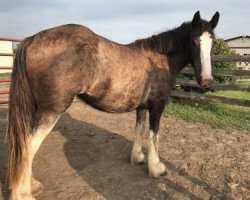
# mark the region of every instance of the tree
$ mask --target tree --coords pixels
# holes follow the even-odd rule
[[[213,50],[213,54],[216,55],[236,55],[236,52],[234,50],[230,49],[229,45],[222,39],[217,39]],[[219,69],[223,68],[226,69],[236,69],[236,63],[234,62],[221,62],[217,61],[212,63],[213,67]]]

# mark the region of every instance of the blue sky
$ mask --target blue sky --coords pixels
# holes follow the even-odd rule
[[[175,0],[87,0],[53,0],[0,0],[0,37],[8,37],[23,38],[34,34],[42,30],[59,25],[69,23],[78,23],[87,26],[96,33],[103,36],[120,43],[128,43],[140,38],[146,37],[165,29],[170,29],[179,25],[185,21],[190,21],[197,10],[200,10],[202,18],[209,20],[216,11],[220,12],[221,16],[216,32],[217,36],[224,38],[228,38],[243,35],[250,35],[250,0],[195,0],[189,1],[185,0],[181,1]]]

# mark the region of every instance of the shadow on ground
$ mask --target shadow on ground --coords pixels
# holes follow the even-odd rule
[[[59,131],[66,140],[63,145],[64,153],[68,163],[74,170],[77,173],[76,176],[81,177],[84,182],[96,192],[95,197],[87,191],[82,190],[71,199],[99,199],[104,198],[108,200],[133,199],[193,199],[201,199],[194,194],[191,189],[181,183],[175,182],[171,180],[166,176],[156,179],[149,178],[146,165],[137,165],[131,166],[129,163],[129,157],[132,146],[132,142],[122,136],[96,126],[73,118],[66,112],[61,118],[54,130]],[[181,176],[196,185],[202,188],[212,199],[229,199],[229,197],[212,187],[202,180],[193,177],[170,162],[162,159],[169,171],[177,174],[175,175]],[[1,110],[1,123],[0,150],[1,161],[0,159],[0,172],[1,192],[4,199],[8,199],[8,193],[6,181],[6,158],[7,152],[4,140],[6,119],[5,110]],[[61,184],[70,182],[70,187],[74,187],[74,176],[68,176]],[[41,174],[44,183],[48,174]],[[48,199],[50,198],[42,195],[39,199]],[[59,195],[57,199],[69,199]],[[68,194],[72,190],[68,188]],[[177,198],[176,194],[180,195]],[[212,198],[216,196],[217,198]]]
[[[6,123],[6,117],[7,109],[1,108],[0,111],[0,199],[8,199],[9,195],[8,187],[7,182],[6,171],[7,173],[7,146],[5,142]]]
[[[63,123],[59,123],[57,127],[61,130],[61,134],[68,139],[64,146],[65,155],[72,168],[76,170],[81,177],[96,191],[108,200],[131,199],[171,199],[177,193],[181,193],[182,198],[196,200],[194,199],[201,199],[195,195],[183,185],[172,181],[165,176],[158,179],[149,178],[146,164],[142,165],[137,165],[131,166],[129,163],[129,158],[133,143],[122,136],[100,128],[94,125],[77,120],[73,118],[68,114],[65,114],[62,119]],[[166,160],[161,159],[166,165],[169,171],[171,171],[181,176],[202,188],[208,193],[210,197],[219,197],[219,199],[229,199],[226,195],[208,185],[207,183],[202,180],[193,177]],[[65,127],[69,126],[78,127],[78,131],[74,131],[74,134],[66,129],[61,129],[61,125]],[[167,190],[166,188],[171,188]]]

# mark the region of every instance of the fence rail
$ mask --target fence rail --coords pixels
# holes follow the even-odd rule
[[[8,89],[2,90],[1,89],[0,94],[9,94],[9,87]]]
[[[8,83],[12,81],[9,79],[3,78],[5,79],[0,79],[0,83]]]
[[[7,66],[0,66],[0,70],[13,69],[13,67]]]
[[[20,42],[23,40],[21,39],[12,38],[0,37],[0,41],[7,41],[16,42]]]
[[[172,91],[172,97],[185,98],[193,100],[212,100],[217,101],[223,103],[235,105],[244,106],[250,106],[250,100],[244,100],[232,98],[217,96],[213,96],[200,94],[196,93],[179,91]]]
[[[245,78],[250,77],[250,70],[236,70],[220,69],[213,69],[213,75],[218,76],[232,76],[245,77],[247,77]],[[195,73],[193,69],[194,68],[188,67],[190,68],[184,68],[181,72],[181,74],[190,75],[194,75]]]
[[[209,89],[218,90],[234,90],[245,91],[250,92],[250,86],[245,85],[229,84],[223,84],[213,83],[209,88]],[[176,86],[192,87],[196,88],[200,88],[200,87],[197,83],[196,81],[180,80],[179,79],[176,83]]]
[[[250,55],[240,56],[242,55],[213,55],[212,57],[212,61],[228,62],[250,62]]]
[[[0,56],[12,56],[12,57],[16,55],[12,53],[0,53]]]

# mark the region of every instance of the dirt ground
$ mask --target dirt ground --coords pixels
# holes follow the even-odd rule
[[[44,184],[44,192],[39,196],[38,200],[68,199],[73,200],[83,199],[90,200],[104,199],[111,200],[135,200],[172,199],[179,200],[190,199],[194,200],[203,199],[219,200],[224,199],[250,199],[250,148],[249,133],[239,131],[231,129],[214,129],[207,125],[189,123],[174,117],[162,117],[161,126],[160,155],[162,161],[167,165],[168,174],[158,179],[149,178],[146,164],[131,166],[129,162],[134,136],[134,130],[135,113],[119,114],[109,114],[97,111],[81,103],[74,103],[60,119],[53,131],[46,139],[35,158],[33,168],[34,176]],[[6,181],[6,146],[4,142],[6,121],[6,110],[1,108],[0,113],[0,199],[8,199],[8,187]],[[147,140],[147,133],[143,137],[144,150],[146,154]]]

